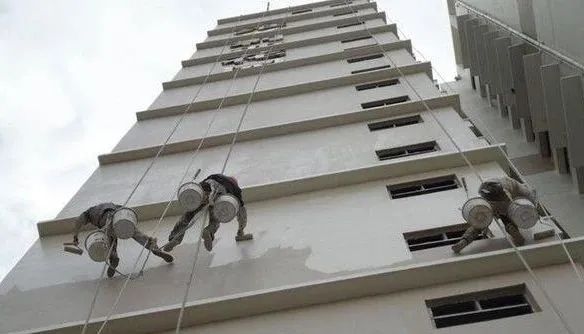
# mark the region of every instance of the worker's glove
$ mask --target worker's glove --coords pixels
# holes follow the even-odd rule
[[[79,244],[79,241],[78,236],[74,236],[73,238],[73,242],[72,243],[76,246],[80,245]]]

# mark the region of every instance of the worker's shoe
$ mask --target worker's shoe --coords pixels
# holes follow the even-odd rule
[[[152,252],[155,255],[161,258],[168,263],[172,263],[174,261],[174,257],[171,255],[165,252],[164,252],[157,248],[158,249],[153,249]]]
[[[236,241],[238,242],[242,241],[251,240],[253,239],[253,234],[249,233],[238,232],[235,238]]]
[[[205,229],[202,234],[202,237],[204,242],[204,246],[206,250],[210,252],[212,250],[213,246],[213,241],[214,239],[211,233],[206,229]]]

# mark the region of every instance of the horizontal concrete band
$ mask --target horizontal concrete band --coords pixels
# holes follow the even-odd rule
[[[508,249],[434,261],[422,264],[395,267],[363,274],[351,275],[341,278],[318,281],[253,292],[208,299],[187,303],[182,324],[186,327],[286,310],[366,297],[393,293],[406,290],[484,277],[493,275],[526,270],[513,249]],[[174,305],[113,316],[108,322],[106,333],[148,333],[174,330],[181,305]],[[559,241],[519,247],[521,253],[532,268],[542,267],[567,263],[568,259]],[[80,333],[83,322],[74,322],[53,327],[32,330],[21,333]],[[581,262],[584,258],[584,237],[564,241],[576,262]],[[89,332],[96,332],[104,318],[90,320]]]
[[[346,12],[348,11],[347,7],[333,7],[333,8],[311,12],[288,16],[286,19],[287,22],[296,22],[304,20],[317,18]],[[259,21],[238,25],[237,28],[245,28],[254,27],[260,24],[278,23],[283,18],[274,18],[268,16]],[[215,36],[232,32],[232,26],[228,27],[218,28],[207,31],[207,36]],[[365,3],[353,5],[350,10],[356,10],[372,8],[377,10],[377,5],[374,1],[370,3]]]
[[[386,23],[386,17],[385,12],[374,12],[376,13],[371,13],[359,15],[355,15],[348,17],[343,17],[336,19],[299,26],[293,27],[284,27],[272,30],[250,34],[228,37],[211,41],[197,43],[196,46],[197,50],[223,46],[227,42],[233,42],[247,40],[251,38],[260,38],[273,36],[276,33],[287,35],[293,34],[337,26],[346,24],[350,24],[368,20],[381,19]],[[284,22],[287,18],[280,18],[278,22]]]
[[[278,49],[287,49],[320,44],[326,42],[339,41],[369,34],[364,30],[354,30],[329,35],[303,39],[291,42],[285,42],[276,45]],[[186,67],[215,62],[217,60],[218,54],[214,55],[188,59],[181,62],[182,66]],[[392,32],[397,35],[397,28],[396,24],[391,24],[387,25],[383,25],[367,29],[373,34],[388,32]],[[244,54],[245,50],[237,50],[239,51],[228,52],[224,53],[221,59],[225,59],[229,57],[236,57]],[[271,48],[273,46],[265,46],[254,48],[254,52],[265,51]]]
[[[336,52],[298,59],[289,60],[285,60],[281,62],[266,65],[262,73],[270,72],[326,62],[351,58],[379,52],[381,46],[386,51],[390,51],[402,49],[406,49],[411,52],[411,40],[399,40],[394,42],[381,44],[370,45],[353,49],[343,50]],[[234,71],[227,71],[210,74],[209,76],[205,75],[169,81],[162,84],[164,90],[198,84],[204,83],[207,77],[206,83],[224,80],[229,80],[233,75]],[[261,67],[242,68],[238,72],[238,78],[255,75],[260,74]],[[220,63],[218,66],[221,67]]]
[[[399,115],[409,113],[426,111],[425,105],[420,101],[410,101],[398,104],[368,109],[292,122],[282,123],[264,127],[240,130],[238,134],[238,142],[242,142],[272,137],[282,135],[298,133],[320,129]],[[203,139],[205,141],[201,149],[229,144],[233,138],[234,132],[227,132],[222,134],[182,141],[172,142],[166,145],[160,155],[168,155],[183,152],[194,151]],[[157,145],[148,147],[114,152],[98,156],[99,165],[104,165],[154,157],[163,145]],[[425,99],[426,104],[432,109],[451,107],[460,112],[460,103],[458,95],[444,95],[435,98]]]
[[[313,2],[306,4],[276,9],[269,11],[269,15],[272,15],[284,13],[301,9],[322,7],[323,6],[345,2],[345,0],[327,0],[325,1]],[[239,19],[244,20],[263,17],[264,13],[263,11],[249,14],[218,19],[217,22],[219,25],[232,22],[237,22]]]
[[[377,80],[400,77],[402,72],[405,75],[425,72],[432,78],[431,64],[428,62],[420,62],[412,64],[400,66],[399,69],[394,67],[386,69],[356,74],[349,74],[334,78],[303,83],[295,84],[288,86],[255,91],[253,95],[253,101],[258,101],[311,92],[318,90],[365,82],[369,80]],[[164,108],[154,109],[138,112],[136,114],[138,121],[143,120],[182,114],[189,105],[183,104]],[[216,98],[194,103],[190,105],[189,112],[193,112],[217,108],[221,104],[222,98]],[[221,105],[226,106],[241,104],[245,104],[249,99],[251,92],[242,94],[228,96]]]
[[[243,188],[243,196],[247,202],[254,202],[321,190],[384,179],[443,169],[454,168],[463,166],[467,163],[459,152],[448,152],[446,153],[439,153],[397,162],[393,161],[354,169],[344,170],[332,173],[316,175],[303,178],[287,180],[273,183],[252,185]],[[466,157],[473,165],[495,161],[504,168],[508,170],[508,164],[500,149],[504,144],[473,149],[464,151]],[[74,226],[75,217],[71,217],[38,222],[37,227],[40,237],[72,233]],[[138,215],[140,221],[159,218],[167,203],[159,202],[133,207]],[[181,214],[182,210],[175,199],[169,208],[167,216]]]

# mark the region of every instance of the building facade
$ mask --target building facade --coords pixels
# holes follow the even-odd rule
[[[222,19],[170,81],[148,109],[137,113],[137,121],[111,152],[98,157],[101,164],[55,219],[38,223],[39,239],[0,285],[0,332],[79,333],[87,316],[97,283],[101,281],[87,331],[95,333],[109,314],[105,333],[167,333],[174,332],[195,257],[197,264],[191,290],[187,295],[181,331],[185,333],[437,333],[547,333],[584,332],[584,286],[577,278],[565,250],[574,258],[578,270],[584,254],[577,226],[549,216],[525,234],[528,243],[517,250],[510,245],[501,229],[494,222],[481,238],[456,255],[450,249],[467,227],[459,211],[466,199],[476,196],[481,179],[508,175],[520,179],[503,153],[507,147],[481,136],[457,94],[437,88],[433,80],[431,63],[415,60],[410,40],[399,40],[395,24],[389,24],[374,2],[363,0],[341,1],[333,0]],[[75,217],[90,206],[102,202],[125,203],[144,171],[148,171],[127,204],[139,214],[139,228],[163,241],[182,212],[176,201],[176,191],[184,179],[220,172],[225,164],[226,174],[236,176],[243,189],[253,241],[235,242],[236,223],[222,225],[212,251],[199,250],[198,226],[188,231],[184,243],[173,250],[174,264],[150,257],[141,275],[128,281],[122,276],[100,280],[103,265],[63,251],[62,243],[70,241]],[[121,273],[132,273],[142,246],[131,240],[118,243]],[[533,280],[521,258],[535,271]],[[162,216],[169,199],[171,208]]]

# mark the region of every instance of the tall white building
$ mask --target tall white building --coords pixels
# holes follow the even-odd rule
[[[456,255],[450,249],[467,227],[459,211],[465,200],[476,195],[480,179],[508,175],[517,178],[503,152],[507,147],[484,137],[466,115],[479,105],[433,83],[431,63],[414,59],[410,40],[399,40],[395,24],[388,24],[375,3],[364,0],[333,0],[222,19],[182,67],[148,109],[137,113],[137,121],[112,152],[99,156],[100,166],[54,220],[39,222],[39,239],[0,285],[0,332],[80,333],[97,290],[97,298],[89,320],[88,333],[95,333],[108,316],[105,333],[173,333],[197,252],[197,265],[182,319],[182,333],[552,333],[584,333],[584,287],[569,262],[567,249],[581,270],[584,238],[579,237],[577,223],[548,216],[526,235],[528,244],[515,251],[495,222],[481,238]],[[176,202],[176,191],[186,170],[187,178],[220,172],[226,163],[226,174],[236,176],[243,189],[253,241],[235,242],[236,223],[222,225],[211,253],[200,247],[198,224],[174,251],[173,265],[150,256],[140,277],[127,281],[123,276],[99,279],[104,265],[63,251],[62,243],[70,241],[74,218],[90,206],[102,202],[126,202],[139,214],[139,229],[157,236],[161,245],[182,211]],[[121,273],[131,273],[142,247],[131,239],[118,243]],[[163,143],[177,124],[176,130],[161,152]],[[161,220],[161,216],[169,199],[173,204]],[[559,241],[554,233],[572,237]],[[534,272],[530,276],[520,255]]]

